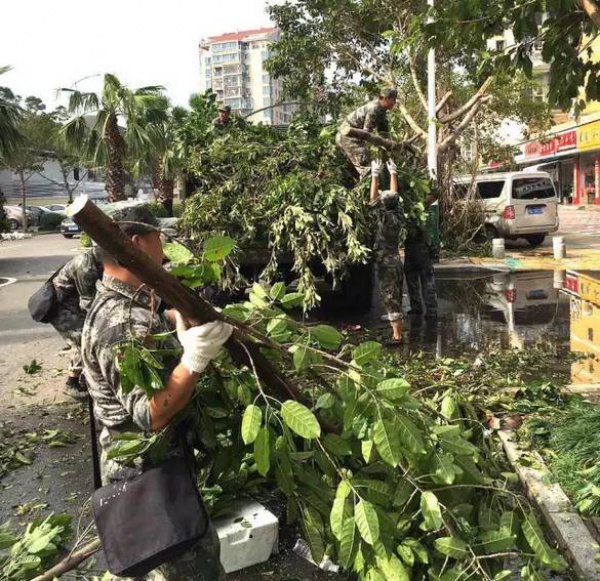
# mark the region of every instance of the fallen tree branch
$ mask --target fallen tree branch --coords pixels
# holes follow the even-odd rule
[[[436,107],[436,113],[439,114],[448,101],[452,96],[453,95],[452,91],[448,91],[448,92],[444,94],[440,101],[438,103]]]
[[[345,134],[351,137],[369,142],[377,146],[391,151],[408,149],[407,150],[416,155],[420,155],[422,153],[413,145],[411,140],[399,142],[379,136],[357,128],[350,128],[346,130]]]
[[[68,213],[73,219],[96,243],[153,290],[167,303],[181,312],[185,318],[201,324],[219,319],[228,320],[223,315],[215,310],[209,303],[189,289],[141,250],[137,248],[113,221],[96,206],[85,198],[80,198],[70,206]],[[300,388],[273,367],[260,351],[260,347],[237,327],[225,346],[238,365],[250,365],[246,349],[250,354],[261,378],[279,397],[295,399],[306,403],[306,399],[302,394]]]
[[[482,106],[489,101],[490,97],[489,95],[481,98],[463,119],[453,132],[438,146],[438,153],[442,153],[448,149],[458,138],[469,125],[480,110]]]
[[[77,568],[84,561],[101,549],[100,539],[96,538],[82,548],[70,554],[64,559],[58,563],[53,567],[42,574],[32,579],[32,581],[52,581],[64,574]]]

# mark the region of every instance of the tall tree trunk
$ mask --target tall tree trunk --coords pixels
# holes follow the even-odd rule
[[[160,201],[160,194],[162,191],[162,184],[163,164],[161,158],[154,158],[152,165],[152,173],[151,177],[155,198],[158,201]]]
[[[159,185],[160,186],[159,193],[159,200],[160,202],[166,210],[169,217],[173,217],[173,204],[175,180],[165,175],[164,167],[164,163],[161,163],[161,171]]]
[[[28,227],[27,212],[26,213],[27,198],[27,194],[26,181],[23,170],[19,170],[18,173],[20,181],[21,188],[22,202],[22,213],[23,231],[26,232]]]
[[[109,202],[113,202],[126,199],[125,192],[125,178],[124,163],[125,151],[124,142],[119,130],[117,116],[111,113],[107,121],[107,133],[106,138],[108,150],[108,169],[106,182]]]
[[[68,204],[71,204],[73,201],[73,192],[69,185],[68,176],[69,172],[65,169],[63,165],[61,164],[60,166],[63,179],[63,183],[67,192],[68,196]]]

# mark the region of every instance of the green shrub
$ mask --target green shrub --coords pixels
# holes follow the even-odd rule
[[[85,248],[89,248],[92,247],[92,241],[91,237],[85,232],[81,232],[81,246]]]
[[[168,217],[167,211],[160,202],[153,202],[149,204],[150,209],[156,218],[163,218]]]
[[[54,231],[59,229],[61,223],[66,217],[64,214],[47,212],[44,212],[41,216],[39,226],[39,231]]]

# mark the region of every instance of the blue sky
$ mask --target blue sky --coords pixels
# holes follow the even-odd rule
[[[0,66],[9,65],[14,69],[0,78],[0,85],[11,87],[15,93],[25,96],[33,94],[43,99],[51,108],[56,105],[55,94],[57,88],[71,86],[81,78],[113,71],[125,83],[134,88],[147,85],[164,85],[174,104],[185,105],[190,94],[197,90],[199,81],[198,62],[198,42],[202,38],[227,32],[271,25],[266,10],[267,0],[106,0],[30,0],[9,2],[3,9],[3,23],[0,35]],[[99,75],[78,83],[80,90],[96,90],[99,86]]]

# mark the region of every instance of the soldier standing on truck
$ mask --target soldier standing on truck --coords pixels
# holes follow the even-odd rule
[[[403,268],[399,252],[400,236],[404,218],[398,187],[397,167],[393,160],[387,161],[387,167],[390,174],[390,191],[379,191],[379,176],[382,165],[381,161],[375,159],[371,165],[371,178],[370,201],[376,212],[377,225],[374,249],[377,272],[379,299],[386,312],[385,318],[389,321],[392,329],[392,337],[387,343],[392,345],[401,343],[403,327],[402,296]]]
[[[361,139],[349,136],[348,131],[353,128],[371,133],[376,130],[381,137],[389,138],[390,129],[387,114],[396,104],[397,96],[397,90],[391,87],[382,90],[378,98],[360,107],[351,113],[344,119],[336,136],[336,143],[344,152],[356,169],[360,177],[364,177],[369,171],[371,160],[371,155],[367,143]]]

